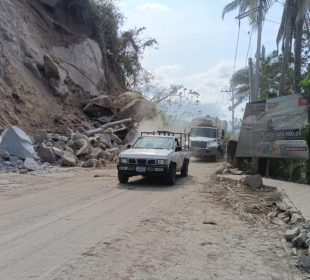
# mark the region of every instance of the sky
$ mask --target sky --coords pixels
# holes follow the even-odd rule
[[[172,84],[181,84],[200,93],[200,109],[202,116],[207,114],[229,120],[231,114],[228,110],[231,101],[228,93],[220,92],[229,88],[229,81],[232,75],[238,34],[237,11],[226,14],[223,21],[221,16],[223,9],[229,0],[140,0],[120,0],[119,5],[125,17],[123,29],[146,26],[145,36],[155,38],[159,43],[158,48],[147,50],[143,57],[142,64],[145,69],[154,73],[159,83],[165,86]],[[241,23],[239,45],[236,60],[236,69],[244,67],[248,57],[254,57],[256,49],[256,32],[251,33],[251,29],[246,18]],[[283,8],[283,3],[275,2],[266,18],[263,31],[262,42],[266,47],[267,53],[277,48],[275,41]],[[241,119],[244,105],[237,109],[237,117]]]

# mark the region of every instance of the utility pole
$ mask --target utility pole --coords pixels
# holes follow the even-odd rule
[[[263,13],[263,1],[259,0],[259,6],[254,8],[251,10],[245,12],[245,13],[237,15],[236,19],[240,20],[253,14],[256,13],[258,14],[257,19],[257,43],[256,58],[255,73],[253,87],[253,95],[251,95],[251,101],[253,102],[257,101],[259,96],[260,78],[260,67],[261,49],[262,33]]]
[[[230,90],[221,90],[221,92],[227,93],[231,93],[231,102],[233,103],[231,103],[232,119],[231,123],[232,125],[232,133],[236,132],[235,131],[235,99],[234,88],[231,86]]]
[[[252,58],[250,58],[248,59],[249,69],[249,77],[250,93],[250,102],[251,102],[255,101],[254,88],[254,76],[253,63]]]
[[[253,102],[258,100],[260,89],[259,90],[260,84],[260,69],[261,49],[262,30],[263,14],[263,5],[262,0],[259,0],[258,15],[257,21],[258,19],[257,26],[257,42],[256,59],[255,76],[253,100],[250,100]]]

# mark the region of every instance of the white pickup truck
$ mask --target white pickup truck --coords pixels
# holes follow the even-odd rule
[[[127,183],[130,177],[139,175],[146,176],[162,176],[168,185],[174,185],[176,180],[176,172],[181,172],[181,176],[187,176],[190,157],[190,154],[185,146],[188,141],[188,135],[180,133],[175,133],[164,131],[160,131],[156,133],[142,132],[140,137],[138,137],[134,144],[124,151],[119,154],[118,177],[120,183]],[[182,142],[185,145],[182,147]]]

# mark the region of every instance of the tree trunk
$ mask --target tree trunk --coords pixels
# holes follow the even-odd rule
[[[285,95],[285,90],[286,78],[288,66],[289,59],[291,52],[291,47],[293,36],[293,29],[292,14],[291,14],[293,7],[294,4],[292,0],[287,0],[286,5],[287,5],[286,9],[286,13],[285,17],[286,17],[284,24],[285,24],[283,38],[284,42],[283,53],[281,69],[281,73],[279,89],[279,95],[281,96]]]
[[[300,91],[301,72],[302,48],[302,40],[304,21],[304,17],[297,19],[297,21],[295,29],[295,34],[294,53],[294,87],[295,93],[299,93]],[[299,0],[298,3],[300,2]]]

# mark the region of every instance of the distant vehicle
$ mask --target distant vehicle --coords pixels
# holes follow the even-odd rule
[[[181,133],[175,133],[167,131],[159,131],[157,132],[142,132],[140,137],[135,141],[133,145],[128,147],[125,151],[121,152],[119,156],[118,173],[118,178],[120,183],[127,183],[130,177],[139,175],[146,176],[160,176],[170,185],[174,185],[176,180],[176,173],[180,172],[183,177],[188,176],[188,168],[190,159],[190,155],[187,144],[188,142],[188,135]]]
[[[192,156],[197,157],[203,159],[210,159],[216,162],[220,158],[224,157],[224,148],[223,141],[225,134],[227,130],[227,122],[219,119],[208,116],[200,118],[194,118],[191,122],[190,139],[189,145]]]

